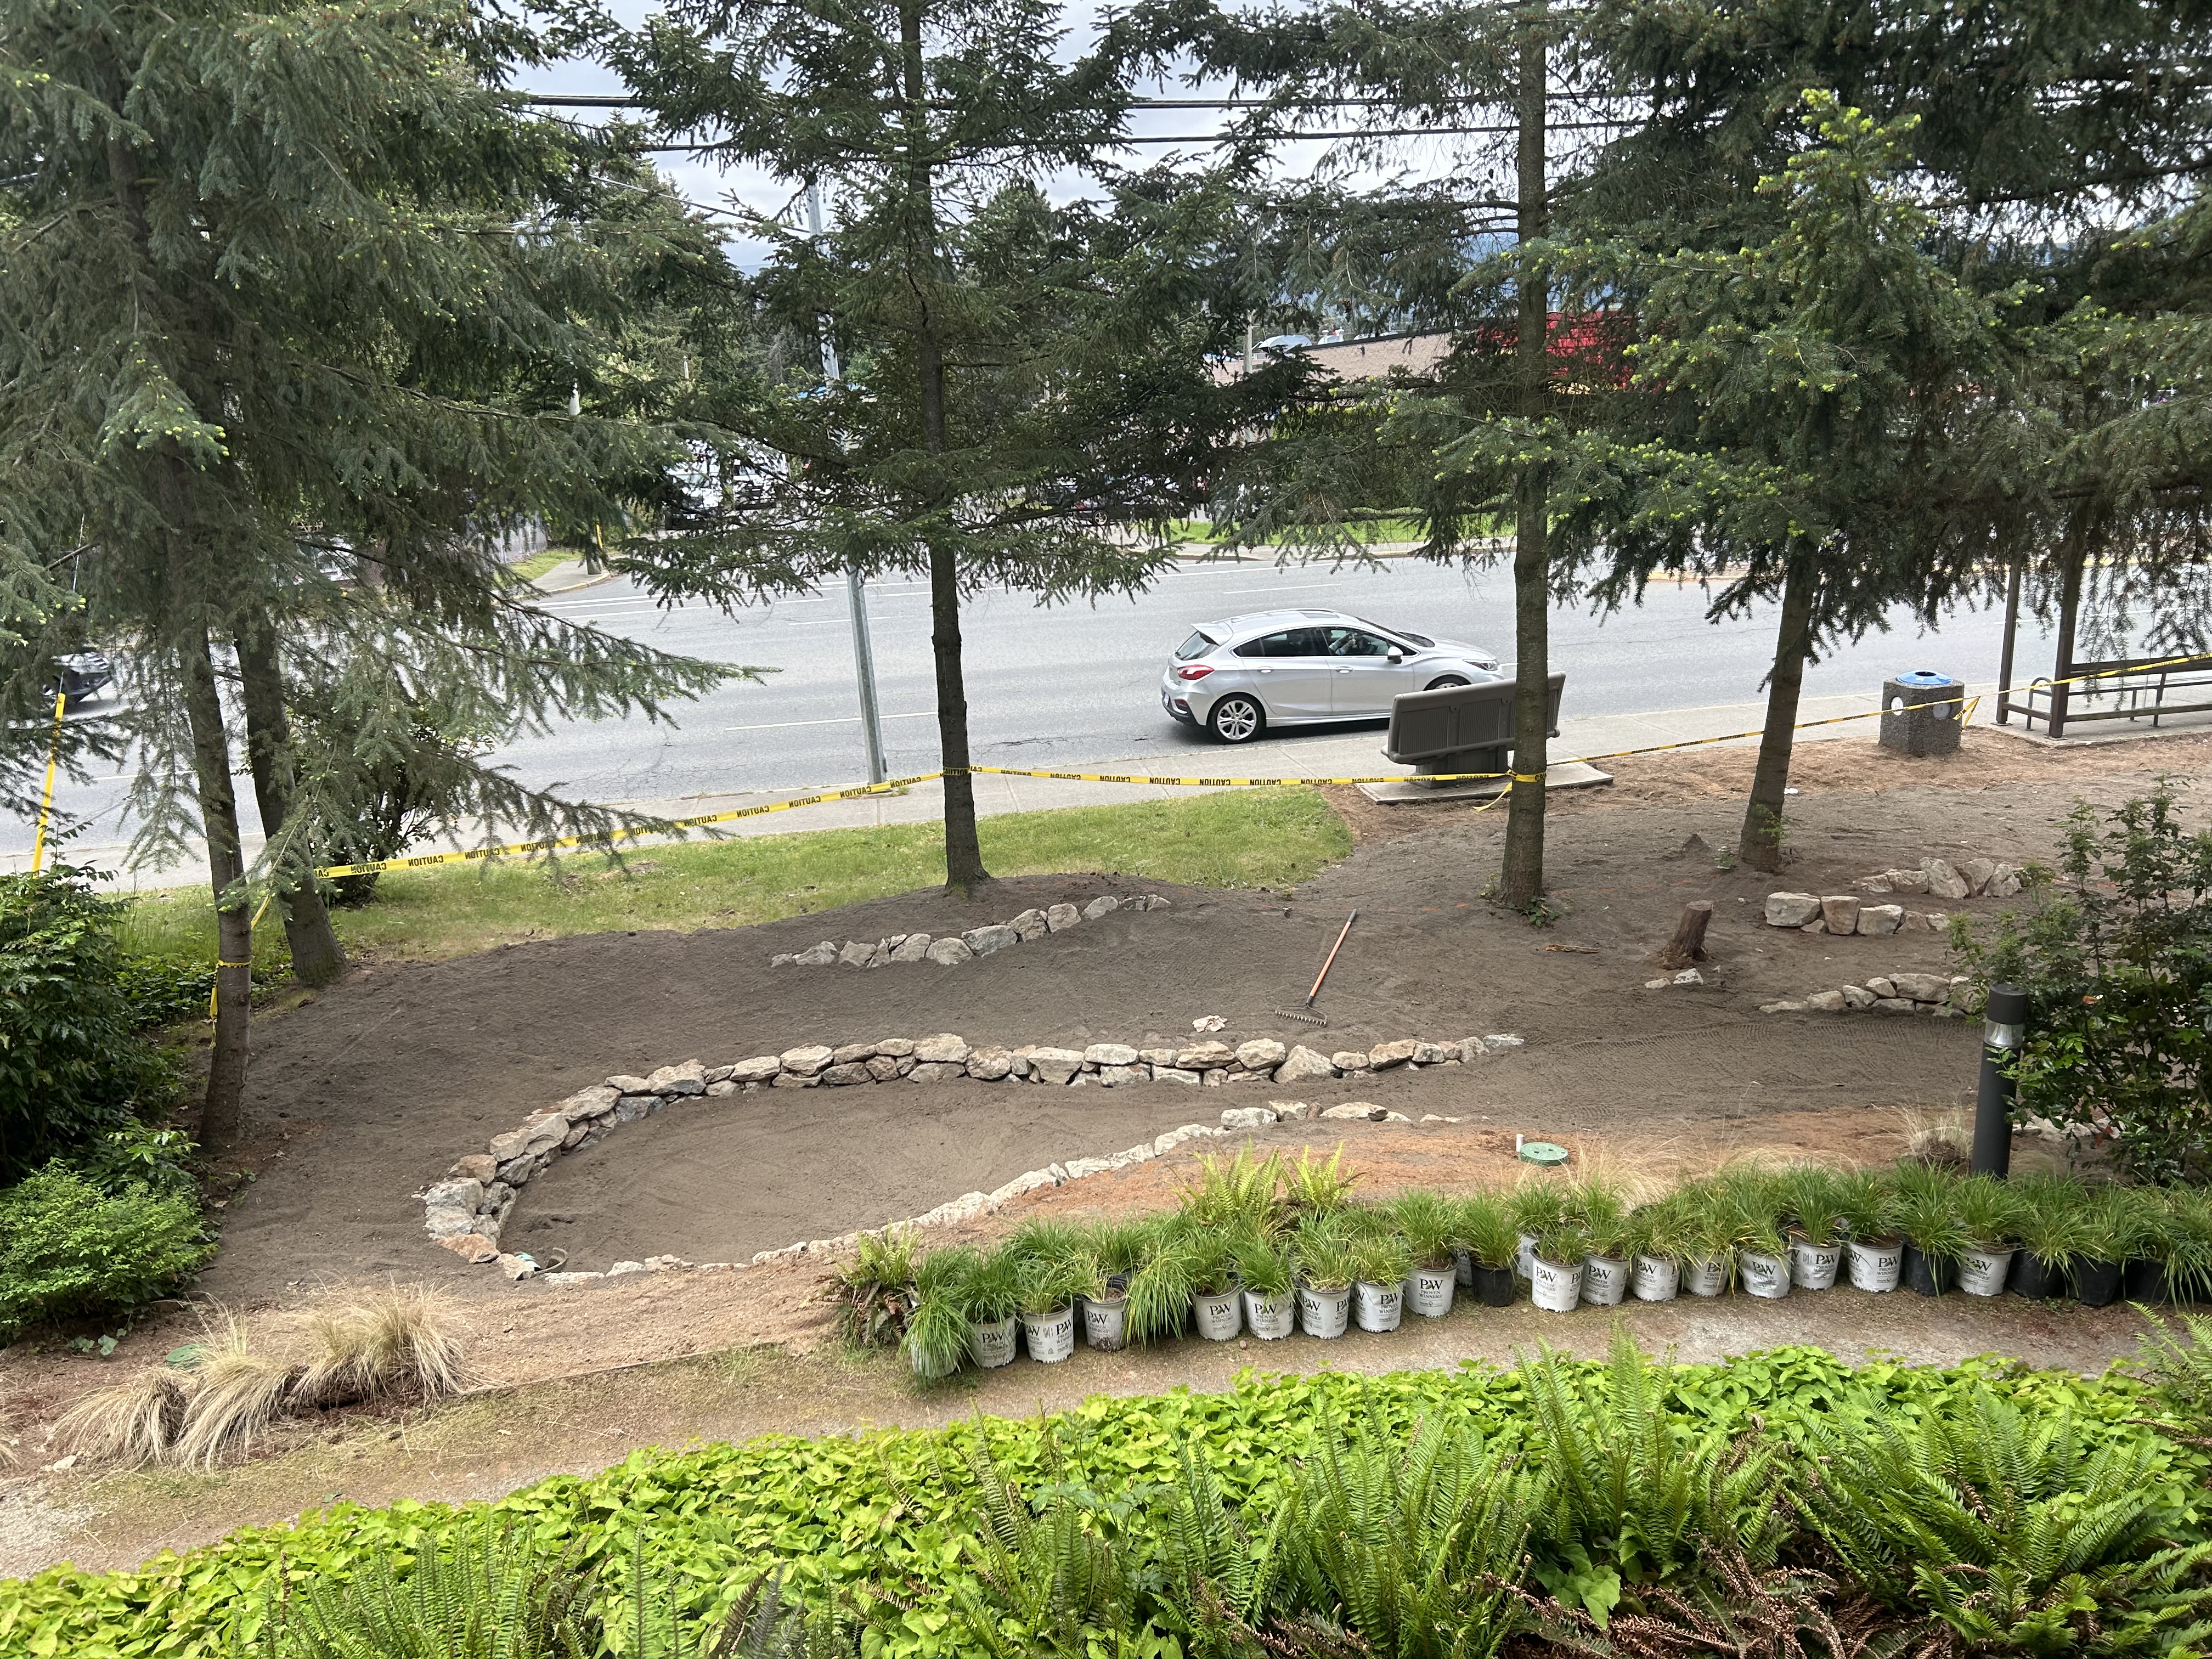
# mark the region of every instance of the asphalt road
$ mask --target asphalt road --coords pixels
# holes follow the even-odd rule
[[[1221,751],[1208,737],[1173,723],[1160,708],[1156,685],[1165,657],[1195,621],[1290,605],[1324,606],[1486,646],[1504,658],[1510,652],[1510,572],[1452,569],[1399,558],[1376,570],[1240,564],[1182,565],[1134,598],[1043,609],[1023,594],[988,591],[969,600],[965,625],[973,750],[978,763],[1050,768],[1140,757],[1163,769]],[[524,780],[603,802],[667,802],[694,795],[856,781],[866,776],[844,590],[726,613],[697,604],[664,609],[621,580],[554,596],[548,608],[670,650],[775,671],[761,684],[734,684],[678,710],[676,727],[636,720],[575,724],[499,756]],[[1773,611],[1718,625],[1704,620],[1706,596],[1695,586],[1661,586],[1611,617],[1562,606],[1553,615],[1553,665],[1565,672],[1568,714],[1638,714],[1755,699],[1772,652]],[[895,580],[869,588],[880,699],[892,774],[927,770],[937,763],[927,592],[922,584]],[[1808,672],[1807,693],[1876,692],[1887,675],[1929,666],[1984,683],[1996,678],[2002,615],[1960,611],[1929,636],[1909,623],[1845,647]],[[61,793],[66,811],[94,817],[82,844],[114,843],[123,781],[104,778]],[[2048,647],[2023,637],[2019,675],[2048,672]],[[28,849],[31,825],[0,829],[0,852]]]

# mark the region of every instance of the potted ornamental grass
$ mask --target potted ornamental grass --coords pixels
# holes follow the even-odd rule
[[[1472,1289],[1481,1306],[1505,1307],[1516,1300],[1515,1267],[1519,1250],[1519,1231],[1505,1196],[1493,1192],[1480,1192],[1458,1200],[1453,1237],[1463,1264],[1460,1281]]]
[[[1235,1255],[1235,1268],[1241,1288],[1244,1320],[1253,1336],[1265,1341],[1290,1336],[1296,1327],[1295,1275],[1289,1249],[1279,1237],[1249,1235],[1238,1243]]]
[[[2212,1296],[2212,1196],[2203,1188],[2177,1186],[2160,1189],[2162,1220],[2166,1236],[2166,1291],[2167,1299],[2177,1304],[2202,1302]]]
[[[1406,1305],[1419,1316],[1435,1318],[1449,1313],[1459,1278],[1453,1249],[1458,1218],[1455,1204],[1433,1192],[1416,1191],[1405,1194],[1386,1207],[1387,1218],[1407,1247],[1412,1268],[1404,1279]]]
[[[1324,1218],[1344,1211],[1350,1203],[1350,1191],[1360,1178],[1358,1173],[1343,1169],[1345,1148],[1341,1141],[1326,1161],[1316,1158],[1310,1147],[1302,1148],[1297,1163],[1279,1165],[1282,1204],[1293,1220],[1301,1223]]]
[[[2111,1305],[2122,1296],[2127,1263],[2133,1255],[2141,1236],[2141,1217],[2130,1190],[2113,1185],[2089,1194],[2083,1206],[2080,1252],[2069,1266],[2069,1280],[2075,1299],[2085,1306],[2099,1308]]]
[[[1540,1237],[1568,1223],[1571,1195],[1564,1177],[1530,1171],[1525,1173],[1507,1202],[1518,1235],[1515,1269],[1522,1279],[1532,1279],[1536,1243]]]
[[[1009,1245],[978,1256],[957,1284],[958,1297],[967,1323],[968,1355],[980,1369],[994,1369],[1011,1364],[1017,1355],[1017,1317],[1020,1304],[1021,1262]]]
[[[1108,1253],[1095,1249],[1078,1261],[1079,1315],[1085,1345],[1103,1352],[1120,1352],[1127,1344],[1127,1275],[1111,1269]]]
[[[1631,1263],[1631,1290],[1637,1299],[1650,1304],[1675,1299],[1680,1286],[1681,1259],[1689,1249],[1692,1231],[1689,1204],[1680,1192],[1639,1207],[1630,1217],[1622,1246]]]
[[[937,1381],[953,1374],[970,1352],[970,1326],[964,1287],[983,1260],[979,1252],[967,1246],[933,1250],[921,1258],[915,1269],[913,1307],[907,1319],[900,1346],[914,1374],[925,1381]]]
[[[1531,1298],[1534,1305],[1547,1311],[1571,1312],[1580,1302],[1589,1241],[1580,1227],[1567,1219],[1553,1223],[1536,1237],[1531,1247]]]
[[[1581,1290],[1581,1299],[1595,1306],[1618,1306],[1625,1298],[1629,1283],[1630,1206],[1625,1194],[1612,1184],[1589,1179],[1577,1188],[1571,1215],[1583,1234],[1586,1248]]]
[[[1342,1336],[1349,1325],[1356,1267],[1352,1250],[1352,1231],[1346,1218],[1339,1215],[1301,1225],[1291,1247],[1300,1326],[1308,1334],[1325,1340]]]
[[[1018,1312],[1026,1346],[1032,1359],[1048,1364],[1069,1359],[1075,1348],[1075,1302],[1084,1285],[1086,1254],[1078,1242],[1060,1258],[1033,1254],[1022,1260],[1018,1297]]]
[[[1834,1191],[1834,1204],[1846,1234],[1844,1257],[1848,1279],[1853,1288],[1870,1293],[1884,1293],[1897,1290],[1902,1273],[1902,1238],[1896,1231],[1892,1216],[1893,1195],[1890,1182],[1876,1171],[1857,1170],[1838,1177]]]
[[[1363,1331],[1386,1332],[1398,1329],[1402,1316],[1405,1282],[1413,1266],[1412,1253],[1404,1239],[1382,1226],[1370,1226],[1355,1234],[1351,1243],[1354,1321]]]
[[[2033,1300],[2058,1299],[2070,1294],[2075,1264],[2083,1257],[2093,1229],[2090,1216],[2093,1200],[2077,1182],[2043,1171],[2017,1176],[2012,1183],[2019,1204],[2012,1233],[2018,1247],[2011,1263],[2008,1288],[2016,1296]]]
[[[1266,1235],[1253,1228],[1206,1228],[1187,1231],[1173,1254],[1179,1263],[1188,1292],[1194,1328],[1201,1339],[1215,1341],[1231,1340],[1241,1334],[1243,1327],[1241,1288],[1237,1278],[1237,1257],[1239,1248]]]
[[[2123,1297],[2132,1304],[2159,1304],[2170,1301],[2172,1233],[2169,1224],[2168,1194],[2165,1189],[2148,1187],[2124,1187],[2128,1252],[2123,1281]]]
[[[1745,1180],[1737,1182],[1729,1198],[1734,1221],[1733,1235],[1738,1282],[1747,1293],[1760,1299],[1780,1299],[1790,1293],[1791,1271],[1787,1243],[1782,1228],[1777,1183],[1771,1179]]]
[[[1820,1166],[1804,1165],[1788,1170],[1780,1182],[1781,1200],[1788,1222],[1786,1237],[1792,1285],[1802,1291],[1826,1291],[1834,1286],[1849,1231],[1839,1204],[1841,1180],[1833,1171]]]
[[[1686,1185],[1676,1196],[1683,1207],[1681,1252],[1680,1257],[1680,1289],[1692,1296],[1709,1298],[1722,1296],[1734,1278],[1738,1228],[1735,1196],[1721,1184],[1709,1179]]]
[[[1146,1252],[1129,1277],[1125,1290],[1125,1340],[1142,1346],[1180,1336],[1191,1315],[1191,1285],[1183,1249],[1188,1228],[1180,1215],[1161,1218],[1149,1235]]]
[[[2021,1207],[2015,1188],[1987,1175],[1977,1175],[1955,1183],[1952,1206],[1966,1240],[1959,1257],[1956,1283],[1962,1293],[1980,1297],[1995,1297],[2005,1289],[2018,1247],[2016,1235]]]
[[[1956,1182],[1947,1171],[1923,1163],[1901,1163],[1894,1176],[1890,1217],[1903,1238],[1902,1279],[1907,1287],[1921,1296],[1940,1296],[1954,1285],[1959,1262],[1972,1242],[1959,1216],[1954,1200]]]

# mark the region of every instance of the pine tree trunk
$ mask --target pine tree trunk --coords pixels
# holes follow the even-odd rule
[[[939,520],[942,499],[930,501],[929,567],[937,708],[942,769],[947,890],[967,897],[976,885],[991,879],[981,854],[969,757],[957,550],[943,539],[950,529]],[[926,272],[934,274],[938,255],[932,165],[927,149],[921,0],[902,0],[900,11],[904,89],[908,109],[907,158],[915,239],[908,256]],[[918,388],[925,447],[934,457],[947,449],[945,370],[932,295],[927,281],[921,287],[916,331]]]
[[[1547,481],[1540,468],[1531,466],[1519,478],[1516,490],[1515,622],[1516,645],[1515,742],[1499,900],[1512,909],[1527,911],[1544,892],[1545,773],[1547,759],[1548,697],[1548,509]],[[1545,234],[1547,205],[1544,92],[1547,76],[1547,48],[1542,33],[1535,30],[1521,46],[1517,153],[1517,234],[1524,246]],[[1539,420],[1545,413],[1545,359],[1548,319],[1548,287],[1522,275],[1517,299],[1516,368],[1523,415]]]
[[[250,769],[264,833],[271,848],[276,848],[289,815],[295,774],[291,738],[276,649],[264,622],[261,627],[240,629],[237,642]],[[336,980],[345,969],[346,959],[321,895],[310,878],[303,882],[273,863],[276,908],[282,912],[295,977],[306,985],[320,986]]]
[[[225,1151],[237,1139],[247,1067],[251,984],[252,921],[240,883],[244,870],[235,796],[232,784],[229,740],[206,635],[201,633],[185,641],[180,662],[198,797],[218,926],[215,1031],[201,1126],[201,1145],[210,1154]]]
[[[1753,868],[1768,872],[1779,872],[1783,864],[1784,811],[1804,665],[1810,649],[1815,578],[1808,560],[1801,557],[1790,565],[1785,583],[1773,664],[1770,675],[1767,708],[1750,798],[1742,829],[1740,848],[1742,860]]]

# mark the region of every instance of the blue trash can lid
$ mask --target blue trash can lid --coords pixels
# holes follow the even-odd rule
[[[1906,672],[1897,677],[1897,684],[1912,686],[1948,686],[1960,683],[1952,677],[1933,670],[1920,670]]]

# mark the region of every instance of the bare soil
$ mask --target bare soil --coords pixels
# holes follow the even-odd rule
[[[1515,1133],[1567,1142],[1578,1159],[1659,1179],[1753,1151],[1867,1162],[1895,1155],[1904,1114],[1968,1104],[1978,1051],[1971,1021],[1757,1013],[1759,1004],[1893,969],[1949,970],[1939,936],[1839,939],[1765,928],[1760,901],[1778,885],[1822,893],[1927,856],[2045,859],[2075,797],[2108,804],[2212,761],[2204,737],[2052,750],[1978,730],[1952,760],[1911,762],[1853,738],[1800,749],[1786,873],[1778,878],[1728,865],[1752,757],[1726,749],[1620,762],[1613,787],[1553,799],[1548,878],[1560,919],[1539,930],[1483,900],[1504,830],[1503,811],[1338,801],[1361,840],[1355,854],[1291,895],[1164,888],[1174,908],[1104,921],[952,969],[769,969],[768,957],[824,939],[956,930],[1053,901],[1132,890],[1126,878],[1036,878],[997,884],[969,902],[923,891],[747,930],[599,935],[522,945],[449,962],[364,968],[302,1006],[258,1019],[242,1188],[226,1209],[223,1251],[200,1285],[281,1351],[317,1301],[387,1277],[446,1285],[462,1302],[487,1395],[404,1427],[353,1417],[285,1428],[279,1455],[214,1475],[38,1473],[0,1486],[0,1572],[58,1558],[109,1565],[327,1499],[473,1496],[561,1468],[603,1468],[633,1445],[1069,1404],[1086,1392],[1223,1386],[1238,1363],[1393,1368],[1505,1355],[1537,1338],[1601,1347],[1607,1321],[1482,1310],[1397,1337],[1236,1352],[1197,1346],[1014,1370],[920,1398],[889,1368],[839,1358],[817,1261],[740,1273],[635,1275],[588,1287],[513,1286],[429,1245],[412,1194],[530,1109],[610,1074],[694,1057],[720,1062],[799,1044],[957,1031],[973,1042],[1178,1042],[1201,1015],[1224,1016],[1226,1040],[1267,1034],[1330,1050],[1400,1036],[1520,1033],[1526,1049],[1473,1065],[1290,1092],[1267,1085],[1065,1090],[963,1083],[758,1093],[678,1105],[555,1167],[524,1192],[510,1237],[580,1268],[664,1252],[711,1261],[905,1217],[1052,1161],[1111,1152],[1171,1126],[1291,1092],[1321,1106],[1356,1097],[1456,1125],[1286,1124],[1255,1138],[1261,1146],[1344,1144],[1370,1192],[1510,1179]],[[1819,1304],[1676,1304],[1631,1315],[1639,1338],[1698,1358],[1797,1340],[1943,1360],[1987,1349],[2091,1370],[2133,1346],[2132,1314],[1834,1293]],[[44,1431],[70,1400],[188,1337],[198,1316],[176,1307],[143,1322],[107,1364],[32,1344],[0,1352],[0,1383],[29,1470],[52,1458]],[[1194,1152],[1034,1195],[1024,1208],[1104,1212],[1165,1201]],[[1705,988],[1648,991],[1649,958],[1689,899],[1715,903]],[[1360,918],[1318,1004],[1329,1023],[1316,1031],[1284,1021],[1352,908]],[[739,1376],[700,1357],[739,1352]]]

